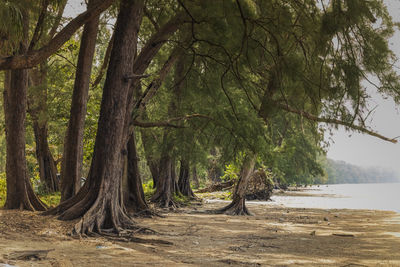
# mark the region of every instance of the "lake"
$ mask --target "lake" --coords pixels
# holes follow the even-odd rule
[[[333,209],[359,209],[382,210],[400,212],[400,183],[387,183],[383,184],[346,184],[314,186],[300,191],[294,191],[292,196],[282,196],[278,195],[272,196],[273,203],[289,207]]]

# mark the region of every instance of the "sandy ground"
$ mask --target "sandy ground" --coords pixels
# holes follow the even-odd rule
[[[88,238],[74,239],[67,235],[74,222],[61,222],[52,217],[46,217],[30,212],[0,210],[0,266],[221,266],[382,266],[400,266],[400,215],[393,212],[358,210],[333,210],[284,208],[272,205],[249,204],[248,206],[255,215],[250,217],[237,217],[204,213],[204,211],[221,207],[227,203],[218,202],[182,208],[175,212],[164,214],[166,218],[136,218],[138,225],[149,227],[158,233],[136,235],[148,242],[123,242],[101,238]],[[43,260],[14,260],[15,251],[38,250],[50,250]]]

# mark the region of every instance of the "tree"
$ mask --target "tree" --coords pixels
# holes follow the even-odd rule
[[[134,89],[138,87],[141,77],[155,55],[167,39],[169,35],[176,31],[181,23],[182,16],[178,14],[169,21],[153,35],[149,39],[136,58],[138,35],[141,23],[144,1],[123,0],[121,4],[114,35],[114,41],[104,87],[97,133],[91,166],[87,181],[78,194],[51,210],[48,214],[60,214],[59,219],[68,220],[82,217],[80,221],[75,227],[75,232],[79,234],[87,234],[106,231],[116,232],[133,226],[133,222],[127,214],[121,202],[121,183],[123,171],[123,155],[127,153],[126,148],[129,136],[129,127],[131,123],[131,117],[133,106]]]
[[[48,91],[47,84],[47,77],[48,67],[46,63],[42,63],[38,68],[35,68],[30,71],[30,80],[32,81],[28,91],[28,112],[32,121],[36,146],[36,157],[38,162],[41,185],[44,191],[49,192],[55,192],[59,190],[59,182],[57,178],[57,167],[49,146],[48,139],[48,120],[47,95]]]
[[[86,108],[90,83],[92,65],[94,56],[99,22],[99,14],[85,24],[82,35],[81,43],[76,72],[74,88],[72,99],[69,122],[65,138],[63,157],[61,168],[61,201],[66,200],[76,194],[80,188],[83,156],[83,143],[84,125],[86,114]],[[88,1],[88,11],[94,6],[95,0]]]
[[[77,195],[64,202],[51,212],[61,213],[60,219],[70,220],[83,216],[81,220],[75,227],[75,232],[79,234],[89,234],[93,232],[101,232],[108,229],[118,233],[121,229],[132,227],[133,222],[126,213],[122,205],[120,192],[122,169],[122,153],[126,153],[125,146],[128,138],[124,135],[127,107],[129,101],[128,96],[132,81],[126,79],[133,68],[134,59],[136,54],[138,34],[142,17],[143,1],[137,1],[123,0],[121,4],[116,24],[114,42],[104,87],[98,129],[92,162],[87,182]]]
[[[233,195],[233,199],[231,203],[225,207],[216,212],[232,215],[251,215],[251,214],[245,205],[245,197],[247,186],[248,181],[250,177],[254,171],[254,167],[256,162],[256,156],[250,153],[246,155],[243,161],[240,173],[240,176]]]
[[[125,164],[123,182],[124,201],[124,205],[128,211],[132,211],[136,213],[142,213],[149,210],[149,208],[146,202],[142,185],[142,181],[139,169],[138,162],[138,155],[135,138],[135,134],[134,132],[130,135],[127,147],[127,155],[125,158]]]
[[[7,71],[4,84],[4,107],[6,131],[6,144],[7,150],[6,167],[7,195],[5,207],[7,209],[46,210],[45,206],[38,198],[33,191],[27,171],[27,166],[25,154],[25,126],[27,102],[28,76],[28,69]],[[26,52],[28,47],[29,16],[27,10],[21,8],[21,13],[22,37],[18,42],[18,46],[17,53],[22,54]]]
[[[59,190],[59,182],[57,178],[57,167],[50,149],[48,141],[48,121],[49,117],[48,104],[48,72],[49,68],[47,59],[35,68],[32,68],[29,74],[28,107],[28,112],[32,121],[36,146],[36,155],[39,167],[39,172],[42,189],[48,192],[54,192]],[[61,18],[67,1],[63,1],[56,5],[52,6],[50,1],[42,1],[37,17],[37,22],[33,31],[34,32],[29,45],[29,49],[31,50],[53,38],[60,23]],[[54,8],[55,14],[49,14],[49,8]],[[45,25],[53,23],[51,27]]]

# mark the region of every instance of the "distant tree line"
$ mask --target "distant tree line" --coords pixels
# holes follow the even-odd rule
[[[325,177],[320,177],[316,179],[316,183],[335,184],[347,184],[370,183],[387,183],[398,182],[400,181],[399,174],[395,171],[379,167],[363,167],[354,165],[343,161],[338,161],[327,158],[321,163],[325,173]]]

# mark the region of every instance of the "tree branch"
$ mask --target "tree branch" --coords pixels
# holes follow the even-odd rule
[[[367,129],[361,126],[355,125],[351,123],[346,122],[335,119],[325,118],[318,117],[312,114],[306,112],[302,110],[298,110],[293,108],[286,104],[280,103],[275,103],[276,105],[277,106],[291,113],[294,113],[313,121],[325,123],[329,124],[342,125],[344,126],[363,133],[373,136],[392,143],[397,143],[397,140],[393,138],[389,138]]]
[[[106,68],[107,69],[111,54],[114,38],[114,33],[113,33],[108,44],[105,55],[103,61],[102,65],[99,70],[97,76],[91,86],[94,88],[95,87],[100,83],[105,73]]]
[[[171,122],[178,121],[185,121],[194,118],[205,118],[211,120],[213,120],[213,118],[206,115],[200,114],[190,114],[192,115],[187,115],[185,116],[172,118],[165,121],[151,122],[145,122],[134,120],[132,121],[132,125],[144,128],[159,127],[164,127],[181,128],[185,128],[185,126],[171,124]]]
[[[147,87],[145,91],[135,104],[134,110],[143,110],[145,107],[147,103],[156,93],[160,87],[165,78],[172,68],[178,58],[179,54],[179,49],[175,48],[171,53],[169,57],[160,70],[159,69],[158,75]]]
[[[38,50],[34,50],[22,55],[8,56],[10,57],[0,58],[0,70],[13,69],[22,69],[31,68],[35,66],[55,53],[64,43],[68,41],[71,37],[81,26],[94,17],[100,14],[110,6],[115,0],[106,0],[102,1],[99,1],[97,5],[90,9],[82,13],[75,18],[69,23],[46,45]]]

